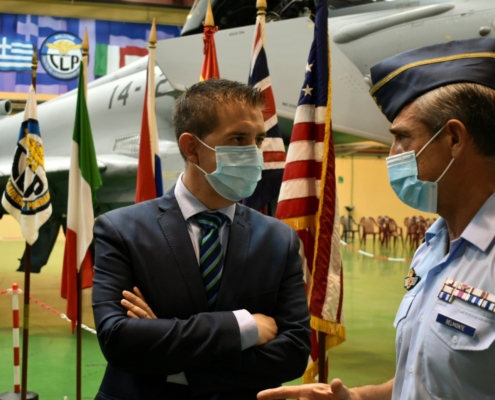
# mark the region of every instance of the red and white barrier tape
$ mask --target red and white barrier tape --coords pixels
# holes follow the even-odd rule
[[[41,301],[37,299],[32,296],[29,296],[30,300],[46,310],[68,321],[68,322],[72,322],[71,321],[66,315],[47,305]],[[81,327],[85,330],[91,333],[96,334],[96,330],[87,326],[88,325],[82,324]],[[0,295],[6,294],[8,293],[12,293],[12,289],[8,289],[6,290],[2,290],[0,291]],[[17,289],[19,294],[24,294],[24,293],[21,289]]]
[[[405,262],[411,262],[413,258],[399,258],[382,256],[378,255],[374,255],[354,247],[351,245],[341,240],[341,244],[362,255],[371,258],[378,259],[386,261]]]

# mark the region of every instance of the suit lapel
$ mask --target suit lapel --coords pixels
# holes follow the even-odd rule
[[[251,231],[251,227],[245,217],[245,211],[237,204],[233,222],[230,227],[227,249],[227,252],[225,256],[223,273],[216,308],[217,311],[223,311],[232,310],[232,306],[238,297],[239,291],[238,289],[241,284],[241,280],[243,275],[248,254]]]
[[[179,268],[194,305],[196,312],[202,312],[207,310],[207,301],[206,294],[195,253],[187,227],[172,188],[162,199],[159,208],[164,212],[158,215],[158,221],[176,262],[178,268]]]

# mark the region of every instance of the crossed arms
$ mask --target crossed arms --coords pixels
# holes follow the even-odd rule
[[[298,241],[296,233],[291,231],[286,263],[278,287],[278,291],[271,315],[254,316],[261,334],[257,345],[241,352],[239,325],[232,311],[190,313],[187,294],[176,297],[168,293],[156,293],[161,284],[157,279],[156,271],[147,265],[145,256],[156,259],[163,257],[161,248],[153,258],[153,248],[143,248],[138,254],[132,248],[136,237],[116,227],[110,218],[103,214],[94,225],[97,250],[93,295],[93,305],[100,346],[108,362],[117,368],[130,373],[168,375],[184,372],[194,395],[216,391],[277,387],[283,382],[300,377],[305,369],[310,348],[309,335],[309,320],[303,286],[301,264],[298,254]],[[149,308],[157,318],[130,318],[121,303],[123,290],[131,291],[135,286],[139,287],[150,304]],[[163,279],[180,282],[182,277],[171,268]]]

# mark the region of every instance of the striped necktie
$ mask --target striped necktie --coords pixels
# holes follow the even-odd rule
[[[208,213],[204,212],[196,215],[196,220],[202,229],[203,233],[200,249],[200,269],[206,290],[208,304],[208,308],[211,312],[214,309],[220,286],[223,269],[223,253],[220,242],[219,230],[225,222],[227,218],[223,213]]]

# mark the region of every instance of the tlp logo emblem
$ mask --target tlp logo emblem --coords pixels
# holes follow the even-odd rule
[[[43,67],[48,74],[56,79],[65,80],[71,80],[75,78],[79,75],[79,67],[82,56],[82,41],[79,37],[67,32],[58,32],[51,35],[44,41],[40,51],[40,57]]]

